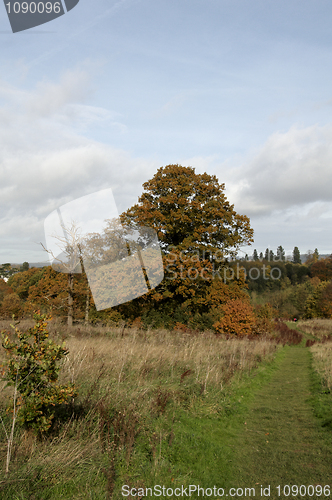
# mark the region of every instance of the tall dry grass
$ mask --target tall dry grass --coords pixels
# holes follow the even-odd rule
[[[332,319],[318,318],[303,320],[299,320],[296,324],[302,331],[319,339],[322,339],[327,336],[332,335]]]
[[[59,383],[73,382],[78,386],[81,399],[93,394],[95,401],[108,395],[114,403],[128,403],[138,400],[143,401],[152,397],[153,390],[160,386],[167,387],[175,393],[178,388],[190,384],[198,384],[202,392],[206,391],[209,385],[218,386],[222,390],[223,384],[229,381],[234,374],[249,371],[262,360],[271,358],[276,351],[276,344],[265,338],[250,339],[246,338],[236,338],[226,339],[209,332],[202,334],[189,334],[178,331],[172,332],[165,330],[146,331],[135,329],[83,326],[77,326],[70,328],[52,320],[49,325],[50,338],[58,342],[64,341],[70,353],[63,360],[60,372]],[[17,326],[23,330],[33,325],[32,321],[24,320]],[[1,329],[8,329],[10,322],[2,321],[0,325]],[[4,350],[0,349],[0,360],[5,359]]]
[[[106,336],[71,336],[65,341],[70,353],[63,362],[61,373],[61,382],[65,383],[70,381],[87,388],[93,380],[99,380],[100,393],[110,393],[113,401],[132,401],[150,394],[152,389],[160,384],[174,389],[190,380],[200,385],[203,392],[210,384],[220,386],[236,372],[250,371],[253,367],[257,366],[257,362],[272,356],[276,349],[275,345],[266,339],[251,342],[247,339],[222,339],[211,333],[193,335],[163,330],[153,331],[127,330],[115,329]]]
[[[312,339],[308,339],[306,345],[310,347],[313,358],[313,367],[319,374],[328,388],[332,391],[332,342],[329,341],[332,340],[332,319],[320,318],[313,318],[315,319],[301,320],[297,322],[297,326],[305,333],[312,336]]]
[[[48,438],[39,442],[30,432],[18,430],[15,440],[13,467],[23,467],[27,474],[33,474],[38,464],[50,484],[56,483],[61,475],[61,481],[75,481],[81,469],[85,477],[91,474],[91,481],[104,472],[110,494],[114,485],[114,461],[121,455],[124,462],[129,464],[138,435],[146,442],[145,448],[150,447],[155,464],[158,460],[158,447],[164,437],[163,430],[158,427],[159,418],[169,410],[174,413],[181,406],[192,412],[193,401],[204,401],[210,392],[214,394],[217,401],[222,399],[226,387],[244,373],[248,373],[262,361],[272,359],[277,349],[277,344],[265,338],[249,339],[226,339],[209,332],[202,334],[189,334],[164,330],[146,331],[135,329],[77,326],[70,329],[60,323],[50,321],[49,326],[50,337],[59,342],[65,339],[69,353],[62,362],[59,383],[74,382],[80,394],[67,408],[62,408],[55,418],[53,427]],[[0,411],[4,411],[5,404],[10,396],[10,388],[0,393]],[[32,326],[32,322],[22,321],[19,327],[23,329]],[[0,463],[4,462],[5,447],[0,446]],[[7,328],[10,322],[2,322],[0,329]],[[1,440],[5,441],[3,433],[0,429]],[[1,357],[5,356],[0,348]]]
[[[316,343],[310,348],[313,355],[313,363],[314,369],[318,372],[328,388],[328,389],[332,391],[332,342],[326,342],[324,343]]]

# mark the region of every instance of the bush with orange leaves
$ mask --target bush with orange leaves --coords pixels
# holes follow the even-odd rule
[[[252,334],[256,319],[253,308],[248,301],[237,299],[231,299],[221,306],[220,310],[223,315],[213,326],[213,327],[217,333],[222,333],[237,336],[239,337]]]

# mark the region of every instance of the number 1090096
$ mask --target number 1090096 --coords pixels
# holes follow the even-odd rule
[[[22,14],[20,13],[27,14],[25,13],[33,14],[37,13],[41,14],[45,13],[49,14],[53,12],[53,13],[58,14],[61,12],[61,5],[59,1],[54,3],[50,2],[21,2],[23,3],[17,2],[10,2],[6,3],[6,6],[8,14]]]

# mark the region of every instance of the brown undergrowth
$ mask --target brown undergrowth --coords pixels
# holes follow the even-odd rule
[[[296,345],[300,344],[304,336],[296,330],[290,328],[282,321],[279,320],[275,322],[274,333],[273,337],[277,343],[285,345]]]

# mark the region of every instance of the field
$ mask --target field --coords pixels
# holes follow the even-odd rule
[[[31,434],[18,428],[15,437],[15,450],[9,477],[3,480],[3,498],[14,498],[18,488],[22,488],[22,498],[30,492],[38,498],[102,498],[113,493],[117,497],[116,491],[123,482],[149,484],[157,479],[170,482],[172,478],[181,477],[183,468],[173,452],[181,435],[177,436],[175,429],[177,422],[185,416],[207,419],[232,412],[234,403],[229,392],[232,383],[256,369],[260,361],[271,361],[277,349],[276,344],[266,339],[255,341],[234,339],[226,340],[211,333],[201,334],[186,334],[182,332],[126,330],[122,328],[113,330],[78,327],[71,330],[59,324],[50,325],[51,337],[59,341],[65,340],[69,351],[61,370],[60,383],[73,382],[78,386],[79,395],[73,404],[59,414],[49,437],[40,442]],[[12,389],[8,388],[2,392],[2,416],[9,426],[9,415],[5,415],[5,405]],[[2,428],[2,461],[4,464],[6,452],[6,439]],[[23,329],[31,325],[27,322],[19,326]],[[185,445],[179,453],[186,455]]]
[[[279,339],[296,337],[280,327],[280,338],[258,337],[254,339],[227,338],[208,332],[202,333],[175,331],[76,326],[70,329],[53,321],[49,323],[50,337],[60,343],[65,340],[69,353],[61,365],[60,383],[74,382],[79,390],[77,398],[57,411],[50,433],[41,440],[19,426],[15,430],[13,455],[8,476],[4,471],[7,449],[7,440],[3,425],[0,432],[1,439],[0,458],[2,464],[0,495],[2,499],[72,499],[143,498],[135,494],[123,496],[120,490],[124,484],[136,489],[162,485],[172,488],[200,484],[204,489],[216,485],[221,488],[248,487],[286,480],[284,461],[290,460],[294,481],[303,481],[307,484],[330,479],[326,469],[330,464],[331,434],[326,415],[332,408],[330,394],[321,390],[330,386],[332,378],[330,342],[317,343],[310,348],[303,347],[306,339],[325,337],[331,331],[332,322],[325,321],[321,328],[316,328],[320,322],[298,322],[296,328],[304,337],[290,346]],[[1,414],[3,423],[8,432],[12,416],[5,411],[14,389],[8,387],[1,391]],[[292,452],[292,440],[304,454]],[[33,324],[23,320],[19,326],[23,330]],[[0,329],[8,329],[10,322],[1,322]],[[246,498],[257,498],[257,492]],[[307,498],[303,494],[292,498]]]

